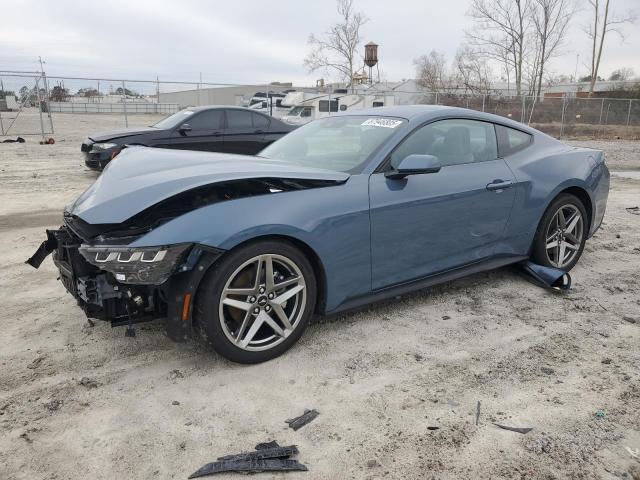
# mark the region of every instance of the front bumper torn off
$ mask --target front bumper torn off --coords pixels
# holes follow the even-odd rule
[[[79,249],[84,242],[65,226],[57,230],[47,230],[47,238],[26,263],[37,269],[49,254],[53,253],[53,260],[60,274],[59,278],[68,292],[72,295],[88,317],[109,321],[113,327],[157,319],[164,319],[168,336],[175,341],[184,341],[192,335],[192,307],[199,284],[211,265],[216,261],[223,252],[217,249],[194,244],[185,254],[167,280],[158,285],[141,283],[135,284],[119,282],[114,275],[91,264],[80,254]]]

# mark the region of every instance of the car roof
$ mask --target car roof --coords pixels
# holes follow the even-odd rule
[[[542,133],[526,125],[508,118],[488,113],[470,109],[440,105],[404,105],[402,106],[394,106],[376,107],[363,109],[353,110],[349,112],[340,113],[340,115],[379,116],[387,116],[403,118],[413,123],[428,121],[433,118],[444,116],[458,116],[463,118],[467,118],[487,121],[500,124],[522,130],[532,134],[540,134]]]
[[[203,106],[192,106],[184,108],[184,110],[199,111],[207,110],[212,109],[231,109],[244,110],[252,112],[259,113],[251,109],[245,107],[229,105],[207,105]]]
[[[444,110],[451,107],[447,107],[438,105],[407,105],[403,106],[396,106],[376,107],[354,110],[344,114],[349,115],[384,116],[393,116],[407,119],[408,120],[428,114],[430,114]]]

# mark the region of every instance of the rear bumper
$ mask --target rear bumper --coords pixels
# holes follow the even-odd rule
[[[117,282],[111,273],[99,269],[86,261],[78,251],[82,241],[68,227],[64,226],[57,230],[48,232],[48,238],[37,252],[38,258],[35,262],[27,261],[37,268],[48,253],[52,253],[54,263],[58,269],[60,281],[68,292],[73,296],[88,318],[109,321],[113,327],[159,319],[164,320],[168,336],[174,341],[184,341],[192,336],[192,308],[198,286],[209,268],[223,252],[195,245],[189,256],[190,262],[184,264],[161,285],[134,285]]]

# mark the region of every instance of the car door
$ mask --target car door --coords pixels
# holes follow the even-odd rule
[[[189,117],[186,122],[180,125],[174,129],[171,139],[166,146],[169,148],[220,152],[224,151],[224,109],[210,109],[198,112]]]
[[[514,201],[514,189],[509,186],[516,180],[503,159],[498,158],[495,128],[491,123],[462,119],[448,119],[422,126],[413,132],[394,150],[389,159],[390,168],[410,154],[427,154],[437,156],[443,168],[435,173],[411,175],[401,179],[386,178],[383,171],[370,176],[370,201],[372,268],[372,286],[376,289],[421,278],[490,257],[503,235]]]
[[[269,125],[269,120],[266,116],[246,110],[238,109],[226,109],[226,125],[224,137],[225,145],[225,151],[229,153],[250,155],[254,155],[259,152],[263,148],[265,140],[265,133]]]

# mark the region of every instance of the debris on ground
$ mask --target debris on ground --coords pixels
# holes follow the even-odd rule
[[[601,410],[597,410],[599,411],[596,411],[595,416],[596,418],[601,419],[605,417],[605,413]]]
[[[480,414],[480,410],[481,404],[479,400],[477,403],[476,412],[475,425],[478,425],[479,421]]]
[[[495,423],[494,424],[494,425],[502,429],[519,433],[523,434],[527,434],[534,429],[531,427],[511,427],[502,425]]]
[[[229,460],[240,460],[259,459],[282,458],[288,458],[299,453],[297,446],[293,445],[289,446],[281,447],[276,443],[276,446],[265,448],[258,448],[260,444],[256,446],[256,450],[252,452],[248,452],[223,456],[217,458],[218,461]]]
[[[429,426],[428,425],[427,430],[434,431],[439,429],[441,427],[433,426]]]
[[[294,419],[285,420],[285,423],[289,424],[290,428],[291,428],[295,431],[306,425],[315,419],[319,414],[318,410],[313,409],[311,410],[305,409],[304,413],[301,416],[293,418]]]
[[[636,318],[629,316],[623,316],[623,320],[629,323],[634,324],[638,322]]]
[[[225,472],[232,472],[253,473],[269,471],[308,471],[307,467],[290,457],[299,453],[297,446],[293,445],[281,447],[276,441],[265,443],[256,444],[255,451],[228,455],[218,457],[216,462],[212,462],[202,467],[188,477],[190,479]]]
[[[630,207],[626,208],[626,211],[632,214],[639,215],[640,215],[640,207],[636,206],[634,207]]]
[[[555,370],[551,368],[547,367],[541,367],[541,372],[547,375],[551,375],[555,374]]]
[[[517,264],[518,271],[523,274],[524,278],[528,280],[532,283],[539,286],[557,291],[566,291],[570,289],[571,285],[571,278],[569,274],[563,270],[558,268],[543,266],[527,260]]]
[[[3,143],[25,143],[25,139],[21,137],[18,136],[16,139],[6,139],[1,142]]]

